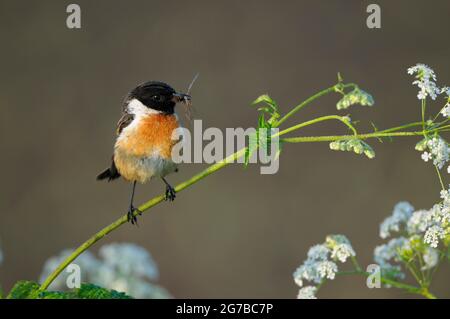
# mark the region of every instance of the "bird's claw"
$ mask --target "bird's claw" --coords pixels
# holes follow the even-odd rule
[[[137,219],[137,218],[134,214],[135,210],[138,214],[138,215],[142,215],[142,211],[141,211],[137,208],[133,207],[135,206],[130,206],[130,207],[127,213],[127,218],[128,222],[130,222],[134,225],[138,226]]]
[[[173,201],[176,197],[176,193],[175,189],[171,186],[170,185],[166,185],[165,198],[166,201]]]

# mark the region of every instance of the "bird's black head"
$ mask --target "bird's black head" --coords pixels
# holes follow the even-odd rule
[[[168,114],[173,114],[176,103],[179,102],[190,99],[190,96],[182,93],[177,93],[172,87],[165,83],[156,81],[149,81],[138,86],[131,91],[128,96],[126,100],[127,102],[131,101],[135,99],[139,100],[142,104],[148,108]]]

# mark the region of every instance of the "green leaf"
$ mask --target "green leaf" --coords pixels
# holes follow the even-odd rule
[[[258,128],[266,127],[266,123],[265,118],[263,113],[261,113],[258,119]]]
[[[272,143],[273,143],[272,138],[273,129],[269,127],[264,127],[258,128],[254,134],[250,135],[249,140],[249,145],[245,152],[244,159],[244,166],[247,167],[251,158],[256,150],[259,148],[263,149],[268,156],[271,151]],[[280,152],[279,149],[279,144],[276,150],[276,154]]]
[[[97,286],[93,284],[82,284],[80,288],[76,292],[78,298],[81,299],[132,299],[131,297],[122,292],[119,292],[114,290],[110,290]]]
[[[249,163],[250,159],[258,148],[259,144],[259,128],[255,133],[249,136],[249,145],[247,149],[246,150],[244,160],[244,167],[247,167]]]
[[[264,103],[274,110],[277,110],[278,112],[278,106],[276,102],[267,94],[264,94],[260,96],[252,102],[252,105],[256,105],[262,103]]]
[[[36,299],[37,295],[37,292],[40,286],[37,283],[29,281],[18,281],[13,287],[7,297],[7,299]]]
[[[38,296],[38,298],[32,298],[35,299],[78,299],[76,293],[72,292],[45,291],[42,291]]]
[[[266,128],[260,135],[259,147],[263,149],[265,154],[266,154],[268,157],[271,151],[272,139],[272,131],[270,128]]]
[[[269,120],[265,123],[270,125],[276,121],[280,116],[279,109],[277,104],[268,94],[264,94],[260,96],[257,99],[252,102],[252,105],[257,105],[263,103],[263,106],[259,107],[258,111],[269,114],[270,116]]]
[[[11,299],[129,299],[133,298],[124,293],[106,289],[89,283],[83,283],[80,288],[65,292],[57,291],[39,291],[40,285],[34,282],[28,281],[19,281],[14,286],[6,298]]]

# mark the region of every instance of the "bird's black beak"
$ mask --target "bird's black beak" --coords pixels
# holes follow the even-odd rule
[[[191,96],[187,94],[179,93],[174,93],[173,96],[172,101],[176,103],[182,102],[187,103],[191,101]]]

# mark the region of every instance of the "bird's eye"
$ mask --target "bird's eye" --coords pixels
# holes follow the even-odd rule
[[[161,101],[161,96],[159,95],[154,95],[153,97],[152,95],[152,99],[155,101]]]

